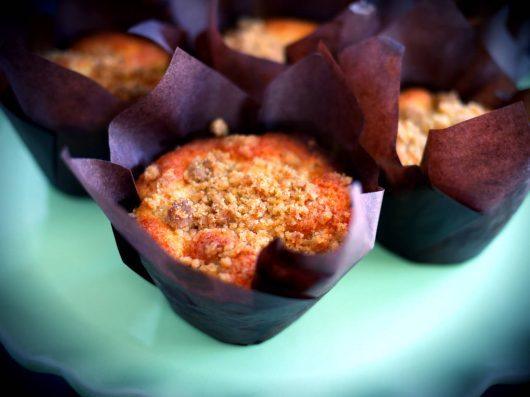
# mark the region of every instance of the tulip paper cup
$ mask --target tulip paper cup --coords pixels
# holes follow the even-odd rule
[[[69,22],[79,10],[71,3],[67,3],[65,12],[60,12],[54,28],[59,33],[53,43],[40,44],[38,52],[29,50],[31,36],[27,41],[20,39],[18,33],[15,38],[9,37],[0,45],[0,70],[6,83],[0,92],[1,106],[51,184],[65,193],[84,196],[85,192],[60,159],[60,150],[66,146],[74,155],[109,159],[107,130],[110,120],[131,103],[94,80],[48,59],[41,54],[49,53],[76,36]],[[79,27],[83,36],[89,31],[99,35],[101,46],[110,46],[106,51],[118,51],[114,46],[136,45],[145,46],[158,45],[167,65],[174,48],[184,39],[182,32],[171,25],[152,20],[135,25],[128,34],[107,32],[113,27],[105,23],[106,19],[86,17],[94,23],[90,30],[86,20]],[[110,63],[110,55],[102,55],[98,59],[83,55],[89,44],[85,41],[83,50],[79,49],[69,57],[59,54],[62,63],[67,59],[75,70],[89,70],[103,81],[107,78],[100,65]],[[90,44],[93,52],[104,51]]]
[[[64,158],[71,170],[106,214],[113,226],[122,258],[129,267],[157,285],[162,291],[176,313],[202,331],[224,342],[244,345],[258,343],[270,338],[293,322],[321,298],[357,262],[373,247],[383,191],[377,185],[377,169],[357,142],[364,121],[355,97],[346,86],[341,71],[326,51],[309,56],[276,77],[267,88],[261,105],[257,105],[246,93],[215,71],[178,49],[165,76],[153,92],[123,112],[112,122],[110,130],[111,162],[94,159],[74,159],[65,151]],[[340,164],[343,171],[357,180],[349,187],[352,215],[345,238],[337,249],[327,253],[311,255],[294,252],[286,248],[280,239],[273,241],[260,252],[250,288],[244,288],[196,270],[172,257],[145,232],[131,213],[140,204],[134,180],[152,162],[177,146],[205,136],[213,119],[222,118],[233,131],[239,134],[259,134],[265,131],[281,131],[287,134],[301,133],[312,138]]]
[[[365,117],[365,126],[359,142],[381,170],[382,184],[386,189],[377,239],[389,249],[413,261],[436,263],[452,263],[464,261],[480,253],[498,233],[517,209],[527,193],[530,182],[530,132],[527,114],[522,103],[516,100],[521,94],[484,49],[474,31],[452,2],[423,2],[400,14],[384,27],[377,36],[341,50],[338,57],[349,86],[355,94]],[[399,116],[398,102],[400,91],[409,87],[418,87],[434,92],[454,91],[465,101],[473,101],[490,109],[487,113],[439,130],[429,131],[421,160],[418,164],[403,166],[396,150]]]

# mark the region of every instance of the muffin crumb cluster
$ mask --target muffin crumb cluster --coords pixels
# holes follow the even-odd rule
[[[157,45],[139,37],[118,33],[99,33],[82,39],[77,42],[69,49],[63,51],[57,50],[48,52],[45,57],[49,60],[71,70],[81,74],[95,81],[114,95],[119,98],[127,101],[136,99],[149,93],[156,85],[163,75],[169,64],[169,55]]]
[[[434,129],[443,129],[486,113],[488,109],[475,102],[463,103],[456,92],[432,94],[426,90],[418,88],[412,88],[402,92],[399,99],[399,113],[398,132],[396,148],[400,161],[404,166],[411,165],[419,165],[421,162],[429,130]]]
[[[310,151],[306,145],[283,134],[270,133],[260,137],[236,135],[193,142],[163,156],[154,164],[148,167],[137,183],[142,203],[135,211],[135,216],[143,227],[173,256],[189,266],[223,279],[250,288],[258,253],[275,238],[281,238],[288,248],[305,253],[323,252],[337,248],[346,234],[350,217],[350,204],[348,190],[351,179],[334,171],[321,154]]]
[[[220,137],[225,136],[229,134],[229,128],[227,124],[224,119],[220,118],[216,118],[211,122],[210,126],[210,130],[212,134],[218,137]]]
[[[241,18],[238,22],[236,28],[228,31],[224,37],[225,43],[231,48],[253,56],[262,58],[281,63],[286,63],[285,47],[313,32],[316,28],[315,23],[295,19],[279,18],[271,19]]]

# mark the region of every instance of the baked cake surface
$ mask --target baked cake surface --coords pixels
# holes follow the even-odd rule
[[[319,253],[337,248],[346,234],[350,217],[350,201],[348,190],[351,178],[336,172],[323,156],[313,148],[292,137],[279,133],[268,133],[262,136],[238,135],[194,141],[164,155],[146,169],[136,182],[142,204],[133,212],[141,226],[171,255],[187,265],[241,286],[250,288],[259,252],[275,238],[281,238],[289,249],[306,253]]]
[[[489,110],[475,102],[463,103],[456,92],[447,92],[434,94],[422,88],[410,88],[401,93],[399,99],[399,112],[398,133],[396,147],[399,158],[403,165],[419,165],[421,162],[429,130],[434,129],[443,129],[483,114]]]
[[[62,66],[79,73],[95,81],[118,97],[124,100],[133,100],[145,95],[153,89],[162,77],[169,64],[170,57],[162,48],[150,41],[137,36],[119,33],[107,32],[102,32],[85,37],[73,44],[67,51],[52,51],[44,55],[50,60]]]
[[[227,32],[224,37],[226,44],[231,48],[250,55],[282,63],[286,62],[285,48],[289,45],[312,33],[319,26],[312,22],[303,20],[288,18],[273,18],[267,19],[241,18],[235,28]]]

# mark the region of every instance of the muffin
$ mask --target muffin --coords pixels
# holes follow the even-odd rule
[[[319,26],[313,22],[290,18],[272,18],[268,19],[242,18],[238,21],[236,28],[228,31],[224,36],[225,43],[231,48],[253,56],[262,58],[281,63],[286,63],[285,48],[289,45],[312,33]]]
[[[137,221],[169,255],[186,265],[240,286],[250,289],[259,252],[274,239],[280,238],[290,250],[309,254],[320,253],[336,249],[347,233],[351,210],[348,189],[352,179],[335,171],[325,157],[314,148],[314,144],[306,144],[295,138],[279,133],[270,132],[262,136],[248,135],[237,135],[193,141],[166,154],[147,167],[136,183],[141,202],[134,212]]]
[[[399,99],[399,116],[396,149],[399,158],[403,166],[414,165],[420,165],[427,140],[428,133],[432,129],[443,129],[486,113],[488,109],[476,102],[463,103],[456,92],[446,92],[433,94],[423,88],[410,88],[401,93]]]
[[[46,58],[60,65],[83,75],[95,81],[117,97],[127,101],[135,100],[151,91],[162,77],[169,64],[170,56],[161,47],[146,39],[137,36],[120,33],[104,32],[88,36],[77,41],[68,49],[64,51],[53,51],[46,54]]]

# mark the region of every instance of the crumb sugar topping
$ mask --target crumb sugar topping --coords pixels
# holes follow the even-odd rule
[[[68,51],[54,51],[46,54],[46,58],[60,65],[85,76],[93,80],[117,97],[126,101],[136,99],[149,93],[156,85],[163,75],[165,68],[156,67],[152,68],[136,69],[126,68],[124,62],[123,58],[117,55],[96,55],[66,50]]]
[[[475,102],[463,103],[456,92],[432,94],[423,89],[413,88],[402,92],[399,101],[399,113],[398,132],[396,148],[400,160],[403,165],[420,165],[423,155],[429,130],[434,129],[443,129],[486,113],[488,109]]]
[[[149,93],[160,80],[169,64],[169,55],[156,45],[139,38],[117,33],[100,33],[80,40],[72,48],[63,51],[57,50],[50,51],[43,55],[49,60],[71,70],[81,74],[93,80],[117,97],[126,101],[136,99]]]
[[[253,56],[262,58],[281,63],[286,63],[285,48],[294,42],[311,33],[317,27],[312,23],[298,20],[286,19],[276,19],[266,20],[254,18],[241,18],[238,22],[236,28],[228,31],[224,36],[225,43],[231,48]]]
[[[264,137],[232,135],[228,137],[195,142],[175,150],[147,168],[137,183],[142,203],[135,213],[138,220],[165,249],[185,264],[230,282],[250,287],[258,253],[275,238],[281,238],[290,249],[306,253],[323,252],[337,248],[346,234],[350,215],[348,187],[352,180],[344,175],[334,172],[321,155],[312,153],[303,145],[284,135],[267,133]]]

